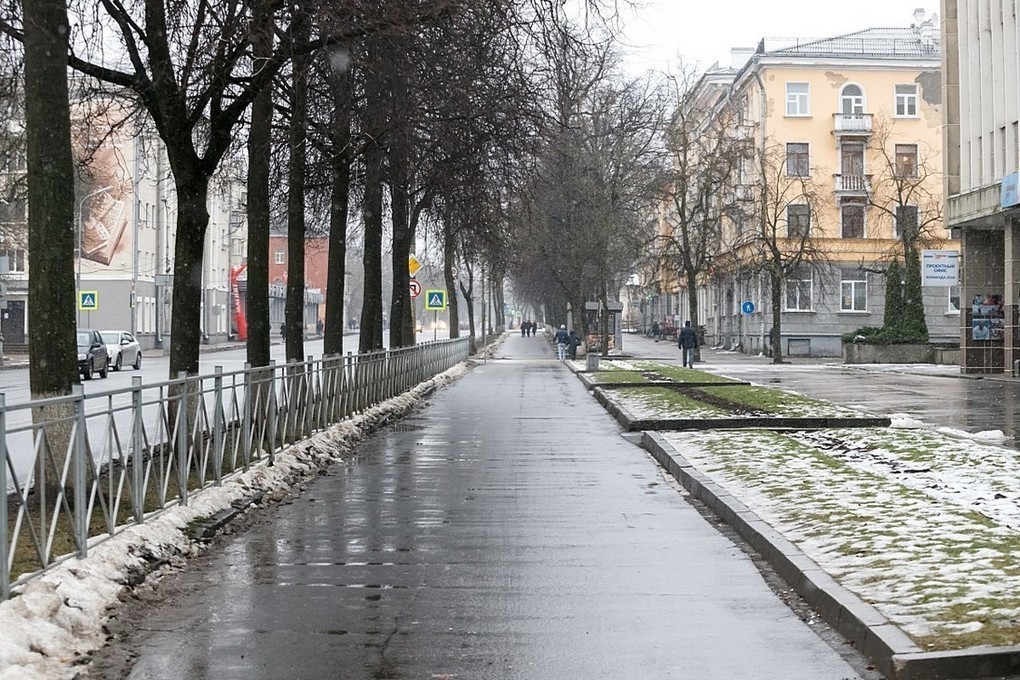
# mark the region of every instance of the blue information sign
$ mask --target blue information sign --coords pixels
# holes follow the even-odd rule
[[[753,302],[749,301],[744,301],[741,306],[741,311],[746,315],[753,314],[755,310],[755,306]]]

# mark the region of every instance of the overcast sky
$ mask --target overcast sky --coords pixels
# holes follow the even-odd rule
[[[731,47],[754,47],[762,37],[827,37],[874,27],[907,27],[912,23],[915,8],[924,8],[929,16],[939,10],[937,2],[916,0],[855,0],[851,3],[836,3],[805,0],[643,0],[645,8],[625,19],[626,29],[624,41],[632,46],[627,62],[630,70],[663,69],[681,52],[686,62],[696,62],[702,71],[716,61],[725,66],[729,65]]]

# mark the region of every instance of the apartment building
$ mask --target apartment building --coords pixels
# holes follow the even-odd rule
[[[173,270],[177,213],[174,185],[162,140],[149,128],[117,124],[104,131],[90,130],[92,142],[79,132],[77,156],[87,158],[78,171],[76,186],[76,235],[78,256],[75,261],[77,318],[79,326],[132,330],[146,349],[165,347],[171,330]],[[225,341],[231,333],[229,272],[244,261],[247,245],[246,200],[243,179],[232,165],[225,162],[210,185],[209,216],[202,273],[202,326],[204,342]],[[5,202],[0,221],[4,244],[0,251],[0,265],[5,260],[7,266],[2,278],[6,308],[0,312],[0,331],[6,344],[25,344],[31,303],[28,297],[27,210],[23,191],[24,161],[16,142],[8,152],[0,184],[11,200]],[[92,305],[80,305],[82,293]]]
[[[1020,24],[1015,0],[942,0],[943,79],[946,96],[945,141],[945,185],[949,226],[961,235],[961,292],[965,305],[960,321],[961,368],[964,373],[987,374],[1020,373],[1020,193],[1020,131]]]
[[[743,143],[743,158],[729,193],[721,198],[722,239],[715,260],[698,293],[699,319],[707,344],[755,353],[766,351],[773,326],[770,284],[746,235],[762,233],[764,212],[776,214],[779,249],[804,249],[803,262],[783,276],[781,300],[781,343],[784,354],[792,356],[840,356],[842,335],[863,326],[882,326],[885,302],[885,271],[894,256],[902,260],[901,221],[923,229],[924,238],[917,248],[954,249],[942,211],[942,97],[938,20],[918,10],[912,25],[902,28],[876,28],[824,39],[763,39],[755,49],[735,50],[732,67],[712,67],[699,82],[695,98],[710,117],[725,115],[730,135]],[[924,287],[926,319],[932,341],[955,341],[958,337],[960,302],[958,286]],[[685,293],[677,295],[678,317],[689,318]],[[778,201],[769,207],[755,201]]]

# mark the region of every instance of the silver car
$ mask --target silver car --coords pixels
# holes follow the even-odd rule
[[[124,365],[130,365],[136,370],[141,369],[142,355],[139,343],[131,333],[123,330],[102,330],[100,332],[108,348],[110,366],[115,370],[120,371]]]

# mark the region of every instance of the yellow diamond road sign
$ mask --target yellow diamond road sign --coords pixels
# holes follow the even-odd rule
[[[421,262],[417,259],[415,255],[411,254],[408,258],[409,275],[412,277],[415,277],[417,273],[422,267]]]
[[[431,311],[438,311],[445,310],[447,306],[446,299],[446,290],[427,290],[425,293],[425,309]]]

